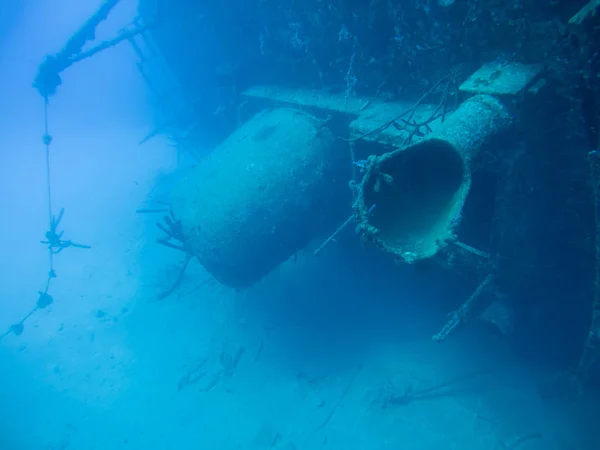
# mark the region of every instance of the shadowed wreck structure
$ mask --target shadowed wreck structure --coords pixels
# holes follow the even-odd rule
[[[16,448],[94,448],[345,449],[596,450],[600,447],[600,227],[600,35],[600,0],[553,1],[531,0],[227,0],[217,3],[196,0],[138,0],[130,24],[107,41],[96,42],[96,32],[124,1],[106,0],[68,40],[62,50],[43,59],[33,85],[42,97],[48,231],[41,242],[49,253],[46,283],[34,303],[0,334],[2,349],[9,351],[3,368],[5,404],[36,405],[36,409],[7,408],[2,422],[9,437],[30,439],[31,445],[9,444]],[[141,105],[149,129],[139,137],[139,159],[132,161],[121,132],[103,135],[114,151],[106,160],[106,176],[124,178],[123,198],[129,222],[86,220],[103,236],[124,239],[101,253],[105,261],[75,263],[82,287],[58,291],[63,266],[53,265],[65,249],[98,249],[68,239],[64,209],[53,210],[50,162],[54,103],[63,72],[75,64],[122,43],[139,75],[132,80],[149,95]],[[77,314],[52,295],[65,293],[72,298],[80,288]],[[94,172],[102,160],[84,156]],[[104,176],[98,176],[98,188],[109,187]],[[29,434],[31,418],[41,425]],[[12,365],[22,359],[22,371]]]
[[[174,208],[195,256],[220,282],[237,288],[251,285],[311,242],[354,226],[360,239],[402,263],[417,264],[439,263],[473,283],[473,293],[432,336],[442,342],[458,326],[477,316],[503,335],[526,335],[534,348],[565,367],[563,381],[579,390],[598,382],[600,345],[600,258],[598,126],[600,122],[598,70],[598,1],[538,1],[446,0],[302,2],[288,1],[194,3],[179,1],[141,0],[140,23],[152,25],[135,46],[140,56],[140,69],[154,88],[163,114],[150,136],[166,132],[184,152],[201,159],[177,191]],[[207,130],[222,136],[208,146],[217,148],[204,159]],[[278,130],[269,134],[259,121],[266,121]],[[270,254],[270,261],[258,264],[260,252]],[[251,157],[249,145],[264,140]],[[219,42],[210,48],[193,42]],[[315,216],[328,219],[316,226]]]

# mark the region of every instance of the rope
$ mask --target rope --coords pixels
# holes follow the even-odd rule
[[[11,334],[19,336],[23,333],[25,322],[37,311],[45,308],[51,305],[55,301],[49,293],[52,280],[57,277],[54,267],[54,255],[69,247],[84,248],[90,248],[89,246],[74,243],[71,241],[62,239],[63,231],[57,231],[64,213],[64,209],[61,209],[58,215],[53,214],[51,171],[50,146],[52,142],[52,137],[49,132],[48,107],[48,97],[44,95],[44,130],[43,141],[45,153],[46,195],[47,204],[48,224],[49,228],[45,235],[46,240],[41,241],[41,243],[47,245],[49,256],[49,268],[46,283],[43,291],[38,291],[38,298],[35,305],[20,321],[10,325],[6,331],[0,335],[0,340]]]
[[[52,141],[52,137],[49,133],[48,114],[48,106],[49,102],[47,96],[44,99],[44,132],[43,141],[45,148],[46,182],[48,217],[48,229],[51,230],[53,222],[52,191],[51,182],[50,150],[50,145]],[[54,272],[54,253],[49,245],[49,278],[46,285],[46,293],[49,288],[51,279]]]
[[[62,238],[64,232],[58,230],[65,209],[61,209],[56,216],[53,211],[51,173],[51,163],[50,146],[52,142],[52,137],[49,132],[49,121],[48,117],[49,97],[54,94],[61,83],[60,73],[76,62],[90,57],[101,51],[114,46],[126,39],[130,39],[146,30],[150,26],[142,26],[130,31],[125,31],[115,38],[105,42],[85,52],[81,50],[86,43],[95,39],[95,30],[98,25],[107,18],[112,9],[118,4],[119,0],[105,0],[101,6],[67,42],[65,46],[59,53],[47,57],[39,67],[33,85],[44,99],[44,129],[43,142],[45,150],[46,190],[47,198],[48,230],[45,234],[45,239],[40,243],[47,245],[49,256],[49,267],[47,280],[43,291],[39,291],[35,307],[18,322],[9,326],[8,330],[0,335],[0,341],[10,334],[21,335],[24,330],[24,323],[38,310],[45,308],[53,303],[53,299],[49,292],[52,280],[57,277],[54,267],[54,256],[66,248],[72,247],[84,249],[90,249],[88,245],[78,244]]]

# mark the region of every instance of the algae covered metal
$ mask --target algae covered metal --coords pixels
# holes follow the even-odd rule
[[[461,217],[462,209],[471,186],[471,160],[481,149],[512,125],[512,117],[507,108],[497,99],[488,95],[477,95],[465,101],[436,131],[417,143],[370,159],[368,169],[358,188],[355,210],[359,221],[358,227],[365,237],[387,252],[392,253],[409,262],[433,256],[453,237],[455,228]]]
[[[289,108],[274,108],[260,112],[235,131],[205,159],[182,179],[173,196],[174,213],[181,221],[188,245],[204,267],[222,284],[237,288],[250,286],[309,243],[312,239],[333,230],[345,216],[350,202],[350,194],[347,184],[350,171],[347,152],[322,121],[300,110]]]

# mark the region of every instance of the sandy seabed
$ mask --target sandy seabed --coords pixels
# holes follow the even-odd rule
[[[183,255],[155,244],[157,216],[134,214],[135,209],[161,197],[168,190],[147,170],[142,177],[130,176],[137,193],[121,197],[117,206],[109,200],[90,228],[78,231],[80,238],[92,229],[94,247],[89,252],[66,251],[57,258],[58,277],[53,288],[55,304],[31,317],[22,337],[9,336],[0,343],[0,450],[196,449],[373,450],[449,449],[590,450],[600,448],[600,436],[593,434],[599,401],[589,395],[569,404],[540,396],[539,385],[553,369],[536,366],[484,328],[473,323],[439,345],[430,340],[445,319],[446,307],[433,306],[446,291],[445,286],[423,288],[423,280],[415,281],[408,270],[394,268],[375,279],[361,271],[361,263],[349,263],[341,243],[330,248],[317,260],[301,253],[251,289],[240,293],[218,285],[194,260],[176,293],[161,301],[158,296],[176,277]],[[28,300],[3,308],[1,318],[9,324],[16,312],[28,310]],[[375,311],[362,330],[356,316],[368,310]],[[23,293],[36,289],[33,283],[19,283]],[[390,303],[396,305],[391,313],[381,313]]]

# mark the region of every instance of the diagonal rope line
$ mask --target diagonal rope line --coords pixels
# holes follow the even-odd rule
[[[110,12],[120,0],[104,0],[102,5],[68,41],[62,51],[55,55],[48,56],[40,66],[33,85],[44,98],[44,131],[43,142],[45,149],[46,188],[47,200],[47,209],[49,228],[42,243],[48,245],[49,259],[49,271],[44,291],[39,291],[35,307],[19,322],[10,325],[7,331],[0,334],[0,341],[11,333],[18,336],[23,333],[25,321],[34,313],[52,304],[54,300],[48,292],[53,278],[57,278],[54,268],[54,255],[70,247],[84,249],[90,249],[90,245],[85,245],[62,239],[63,232],[57,230],[64,214],[64,208],[55,216],[53,212],[51,176],[50,146],[52,142],[48,122],[49,96],[55,94],[58,87],[61,83],[60,73],[74,63],[113,46],[124,40],[129,39],[146,30],[149,26],[142,26],[128,32],[123,33],[115,39],[102,43],[86,52],[82,52],[82,48],[87,42],[95,39],[95,30],[99,23],[105,20]]]
[[[51,176],[50,155],[50,146],[52,139],[49,133],[48,114],[48,100],[47,96],[44,100],[44,135],[43,139],[45,147],[46,182],[47,197],[48,219],[49,229],[52,229],[54,221],[53,217],[52,198]],[[49,245],[49,262],[50,266],[49,273],[49,279],[47,283],[46,290],[48,290],[54,269],[54,253],[52,247]]]
[[[52,304],[53,300],[52,296],[48,294],[52,279],[56,276],[54,269],[54,250],[51,241],[48,242],[49,260],[49,266],[48,277],[43,291],[38,292],[39,296],[33,309],[28,312],[20,321],[10,325],[6,331],[0,335],[0,341],[10,334],[21,335],[24,329],[24,323],[38,310],[43,309]],[[45,149],[45,160],[47,207],[49,229],[51,233],[56,228],[57,220],[53,214],[51,180],[50,147],[53,139],[49,133],[48,116],[48,98],[44,96],[44,130],[43,141]]]

